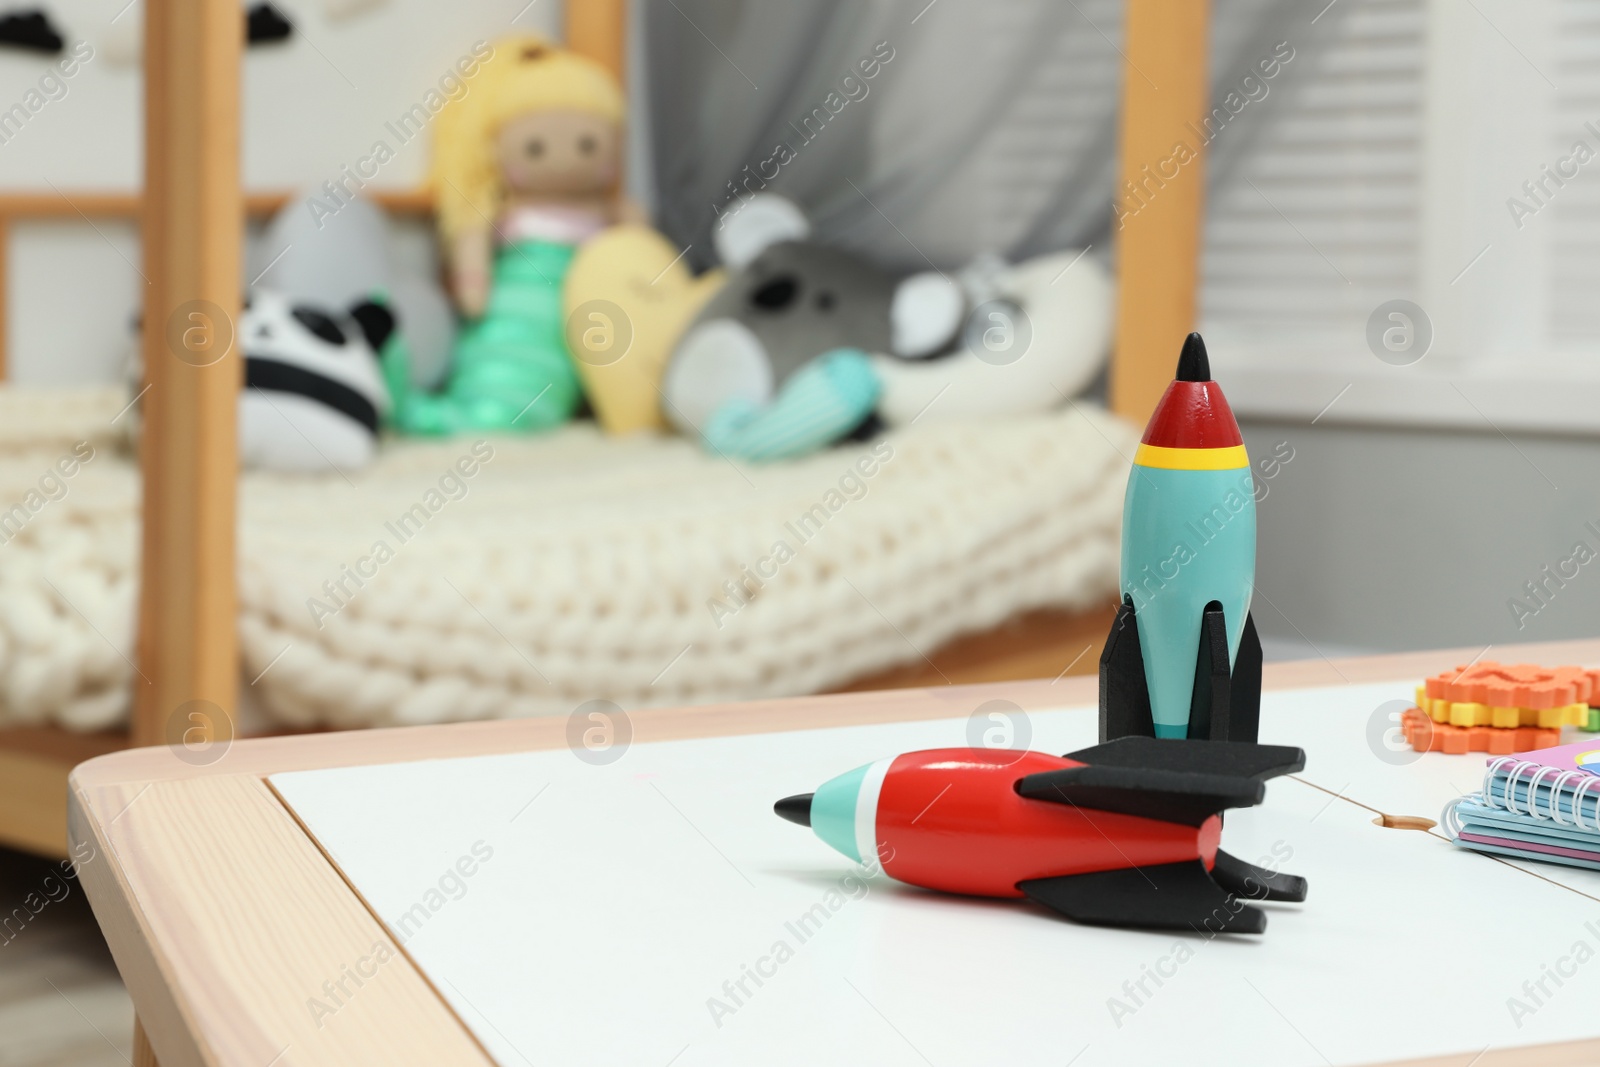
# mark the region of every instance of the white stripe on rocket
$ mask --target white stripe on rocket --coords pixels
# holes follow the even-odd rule
[[[893,758],[893,757],[878,760],[870,765],[863,778],[855,807],[855,838],[858,854],[863,865],[873,869],[881,868],[876,837],[876,816],[881,788]]]

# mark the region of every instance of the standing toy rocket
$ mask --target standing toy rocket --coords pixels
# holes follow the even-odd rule
[[[1250,614],[1256,555],[1256,519],[1253,477],[1239,428],[1218,384],[1212,380],[1205,346],[1198,332],[1188,335],[1175,376],[1148,423],[1130,473],[1124,504],[1121,565],[1122,600],[1100,660],[1100,740],[1131,735],[1254,742],[1258,734],[1261,649]]]
[[[867,765],[826,782],[813,793],[786,797],[774,806],[778,815],[811,828],[821,840],[858,863],[881,864],[885,874],[910,884],[957,894],[1029,899],[1078,922],[1100,925],[1254,934],[1263,933],[1267,916],[1244,900],[1304,901],[1305,880],[1249,864],[1219,849],[1223,810],[1259,804],[1264,795],[1264,779],[1303,768],[1304,753],[1296,748],[1195,740],[1172,741],[1129,737],[1059,757],[1039,752],[978,748],[915,751]]]

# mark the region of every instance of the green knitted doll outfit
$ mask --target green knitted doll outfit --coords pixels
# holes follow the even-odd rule
[[[562,283],[576,251],[572,245],[539,240],[521,240],[503,246],[496,255],[489,298],[483,317],[467,327],[456,342],[450,378],[440,394],[409,392],[397,402],[396,422],[404,432],[422,435],[446,435],[460,431],[535,432],[566,422],[580,403],[581,388],[564,336]]]

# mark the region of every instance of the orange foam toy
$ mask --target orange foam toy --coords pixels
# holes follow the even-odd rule
[[[1504,707],[1548,709],[1579,703],[1590,703],[1600,673],[1574,666],[1544,667],[1533,664],[1502,664],[1492,661],[1484,661],[1460,666],[1427,679],[1424,684],[1426,694],[1430,699]]]
[[[1401,714],[1401,724],[1407,741],[1416,752],[1438,751],[1448,754],[1465,754],[1469,752],[1483,752],[1493,755],[1504,755],[1557,745],[1560,741],[1560,730],[1534,727],[1499,728],[1487,726],[1459,727],[1435,722],[1419,708],[1409,708]]]

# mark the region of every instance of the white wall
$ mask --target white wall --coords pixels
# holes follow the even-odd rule
[[[21,383],[60,386],[114,380],[124,373],[142,280],[136,270],[140,254],[136,227],[129,223],[97,219],[98,231],[87,224],[16,223],[10,240],[9,315],[9,380]]]
[[[561,0],[392,0],[336,22],[318,0],[275,0],[298,29],[288,42],[249,49],[243,72],[243,175],[247,190],[291,190],[329,180],[384,138],[397,153],[372,184],[401,190],[415,186],[426,173],[429,149],[422,138],[402,146],[384,125],[410,108],[474,42],[524,30],[560,35]],[[18,225],[10,240],[9,349],[15,382],[63,383],[117,377],[140,287],[136,233],[129,225],[98,220]],[[137,24],[143,13],[137,3],[114,21],[122,0],[49,0],[49,13],[68,42],[86,40],[96,53],[67,83],[66,95],[45,104],[16,136],[0,146],[0,191],[13,192],[136,191],[141,183],[142,80],[138,68],[115,63],[115,38]],[[0,112],[21,101],[54,61],[14,51],[0,51]]]
[[[1594,441],[1571,436],[1430,431],[1241,419],[1242,431],[1252,456],[1268,456],[1283,441],[1294,450],[1293,460],[1282,466],[1259,504],[1256,622],[1269,652],[1306,657],[1461,646],[1470,648],[1594,636],[1600,631],[1600,466]],[[1528,583],[1544,583],[1536,600]]]

